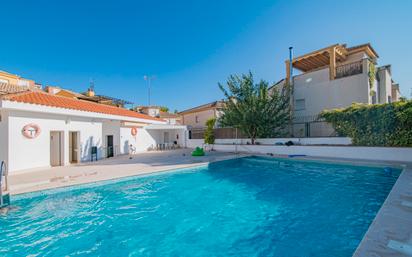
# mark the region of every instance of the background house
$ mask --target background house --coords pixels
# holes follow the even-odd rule
[[[163,108],[160,106],[139,106],[134,108],[137,112],[145,114],[154,117],[160,118],[164,120],[169,124],[174,125],[182,125],[181,118],[179,114],[162,111]]]
[[[182,111],[178,113],[180,115],[182,124],[186,125],[190,128],[204,128],[207,120],[214,118],[218,119],[222,114],[222,110],[224,105],[224,101],[222,100],[220,101],[216,101],[202,105]],[[216,122],[216,126],[218,125]]]
[[[396,101],[400,99],[399,85],[394,82],[392,78],[390,65],[376,67],[379,56],[369,43],[351,47],[348,47],[344,44],[336,44],[331,46],[294,58],[291,66],[289,60],[285,60],[286,66],[286,77],[270,89],[275,90],[282,88],[288,80],[293,85],[293,93],[291,98],[293,114],[293,135],[298,137],[307,136],[329,136],[334,134],[334,130],[327,123],[316,122],[319,113],[327,109],[341,108],[350,106],[353,103],[363,103],[367,104],[386,103]],[[296,75],[290,78],[290,67],[300,72]]]
[[[98,95],[95,93],[94,86],[90,86],[87,91],[83,93],[79,93],[66,89],[55,86],[46,86],[44,89],[45,92],[55,95],[60,96],[77,99],[89,101],[98,103],[108,105],[119,107],[126,107],[124,106],[129,105],[133,104],[133,103],[126,100],[120,99],[113,97],[101,95]]]
[[[140,113],[146,114],[152,117],[158,117],[160,116],[161,108],[160,106],[138,106],[134,108],[134,110]]]
[[[37,89],[41,88],[41,85],[36,83],[34,80],[26,79],[21,77],[21,76],[13,74],[3,71],[0,70],[0,84],[7,85],[11,85],[28,89]]]

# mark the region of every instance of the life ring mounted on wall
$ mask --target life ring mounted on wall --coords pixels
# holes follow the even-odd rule
[[[136,136],[137,134],[137,129],[138,128],[135,127],[131,128],[131,134],[132,136]]]
[[[36,124],[32,123],[25,125],[22,130],[22,132],[23,136],[29,139],[33,139],[39,136],[41,132],[41,131],[40,127]]]

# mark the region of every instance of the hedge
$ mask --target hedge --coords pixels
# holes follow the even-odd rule
[[[349,108],[328,110],[321,113],[320,117],[331,123],[334,128],[339,135],[351,137],[354,145],[371,146],[412,146],[412,101],[403,101],[394,103],[369,105],[365,104],[352,104]]]

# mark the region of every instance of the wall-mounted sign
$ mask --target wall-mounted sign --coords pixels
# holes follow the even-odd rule
[[[137,129],[138,128],[135,127],[131,128],[131,134],[132,136],[136,136],[137,134]]]
[[[40,135],[41,131],[40,127],[36,124],[33,123],[29,124],[28,124],[23,127],[22,132],[23,136],[27,138],[32,139],[38,137]]]

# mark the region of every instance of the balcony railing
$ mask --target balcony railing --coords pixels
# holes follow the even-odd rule
[[[363,62],[361,61],[357,61],[359,62],[355,62],[342,65],[336,67],[336,78],[339,78],[351,76],[355,75],[360,74],[363,72]]]

